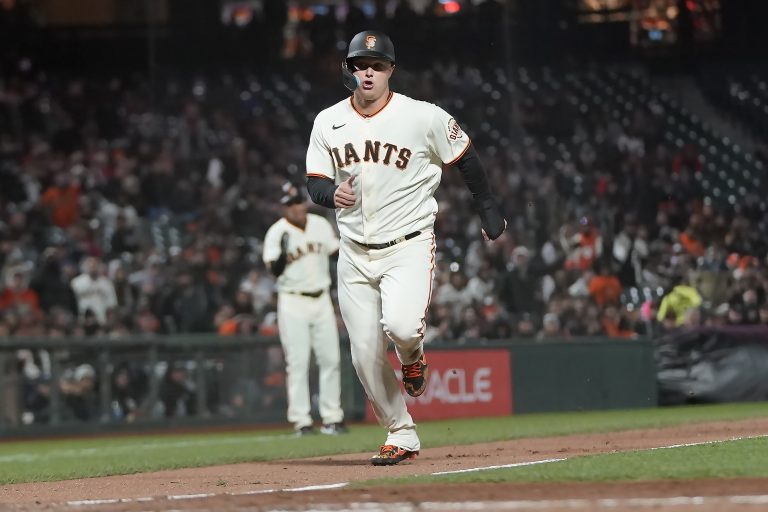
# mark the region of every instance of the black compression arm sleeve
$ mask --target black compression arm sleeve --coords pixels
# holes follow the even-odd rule
[[[482,227],[488,237],[493,240],[499,237],[506,227],[506,223],[491,192],[486,174],[476,150],[471,146],[459,160],[456,164],[462,175],[463,180],[473,196],[474,207],[480,216]]]
[[[461,173],[463,180],[471,193],[476,204],[492,197],[486,174],[479,157],[473,144],[458,161],[455,165]]]
[[[278,258],[278,259],[274,261],[269,264],[269,268],[271,272],[275,277],[279,277],[283,272],[286,266],[287,262],[287,254],[283,251]]]
[[[314,176],[309,176],[307,180],[307,190],[310,197],[316,204],[329,208],[335,209],[334,195],[337,187],[333,181],[329,178]]]

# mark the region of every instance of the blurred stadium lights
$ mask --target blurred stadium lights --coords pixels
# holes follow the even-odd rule
[[[238,27],[242,27],[246,26],[252,22],[254,18],[260,14],[262,10],[262,4],[261,0],[242,0],[238,1],[230,1],[222,3],[221,14],[221,20],[224,25],[233,25]]]
[[[721,9],[720,0],[635,0],[630,25],[630,35],[631,43],[635,46],[646,47],[658,45],[668,45],[678,43],[707,42],[715,39],[721,34],[721,25],[720,14]]]
[[[316,16],[325,16],[332,12],[339,21],[343,21],[349,11],[350,2],[358,7],[367,18],[374,18],[379,14],[376,9],[383,8],[385,17],[392,17],[399,2],[398,0],[388,0],[384,2],[378,2],[374,0],[326,0],[322,1],[310,0],[290,0],[285,3],[288,10],[295,19],[302,21],[310,21]],[[221,0],[221,19],[223,24],[232,26],[245,27],[261,14],[263,7],[263,0]],[[440,0],[433,2],[426,0],[406,0],[417,13],[423,13],[432,6],[434,15],[447,16],[460,13],[465,3],[470,2],[478,4],[486,0]]]
[[[583,24],[628,23],[630,41],[633,46],[646,47],[670,45],[686,39],[698,42],[705,42],[715,40],[721,34],[721,22],[720,18],[721,4],[720,0],[579,0],[576,16],[577,22]]]
[[[445,14],[454,14],[458,13],[461,9],[461,5],[457,2],[452,0],[440,0],[439,4],[440,3]]]
[[[629,20],[632,6],[631,0],[580,0],[577,9],[578,10],[577,19],[579,23],[625,22]]]

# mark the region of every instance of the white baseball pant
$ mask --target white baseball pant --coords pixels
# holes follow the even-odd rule
[[[319,374],[318,405],[319,413],[324,424],[341,422],[345,418],[340,401],[340,360],[339,337],[334,310],[328,291],[316,298],[282,292],[278,294],[278,324],[281,343],[285,354],[288,402],[287,418],[297,430],[303,427],[312,425],[309,374],[311,353],[314,352]]]
[[[384,249],[369,249],[347,239],[342,239],[338,264],[338,297],[341,313],[349,334],[353,364],[380,424],[389,430],[386,443],[413,451],[421,449],[414,421],[409,413],[396,375],[387,356],[388,342],[393,341],[400,363],[410,364],[419,357],[423,344],[426,314],[430,302],[435,262],[435,242],[433,233],[429,232]]]

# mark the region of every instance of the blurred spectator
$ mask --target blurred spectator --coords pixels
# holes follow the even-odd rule
[[[559,317],[554,313],[548,313],[543,316],[542,327],[537,336],[538,339],[547,339],[562,338],[566,334],[562,331]]]
[[[219,310],[214,317],[214,325],[216,326],[218,334],[223,335],[233,335],[237,333],[237,328],[238,322],[235,316],[235,311],[232,305],[228,304],[224,304]]]
[[[649,255],[649,248],[647,242],[647,230],[643,227],[639,227],[633,217],[628,217],[619,233],[614,237],[612,255],[618,266],[617,276],[622,286],[627,287],[635,286],[643,280],[642,271]]]
[[[517,320],[516,327],[514,332],[514,336],[522,338],[532,338],[536,336],[536,326],[533,320],[531,315],[528,313],[524,313],[519,315]]]
[[[76,419],[83,421],[87,421],[93,417],[97,412],[95,386],[96,388],[96,376],[94,368],[88,364],[81,364],[79,366],[65,370],[59,383],[62,399],[68,412]]]
[[[18,309],[26,308],[32,311],[36,316],[40,317],[40,311],[38,294],[32,289],[28,287],[28,280],[23,271],[19,270],[12,273],[9,284],[7,282],[5,288],[0,295],[0,312],[11,308]]]
[[[172,323],[173,332],[189,333],[198,332],[210,332],[212,328],[212,309],[215,304],[210,293],[209,286],[205,283],[200,271],[194,272],[187,269],[181,269],[177,275],[175,283],[166,300],[165,313]]]
[[[37,293],[40,298],[40,305],[43,311],[51,312],[58,308],[73,313],[77,313],[77,300],[70,284],[71,280],[77,275],[77,268],[71,261],[66,260],[66,249],[54,246],[45,249],[32,276],[30,285]]]
[[[597,305],[604,306],[617,304],[622,291],[622,287],[620,281],[616,276],[611,274],[607,265],[600,262],[595,262],[596,274],[589,280],[588,285],[589,294]]]
[[[680,326],[684,324],[686,319],[686,312],[691,309],[699,307],[702,303],[702,298],[696,289],[690,286],[682,284],[676,284],[662,299],[657,314],[657,320],[661,323],[667,323],[666,321],[671,319],[671,326]]]
[[[117,257],[124,253],[136,253],[139,249],[139,240],[135,225],[130,224],[126,219],[125,215],[119,213],[116,217],[114,227],[110,230],[105,225],[105,231],[112,231],[109,245],[112,257]]]
[[[611,305],[611,306],[605,308],[603,315],[602,322],[603,331],[606,336],[616,338],[623,338],[636,337],[637,333],[633,330],[626,317],[622,315],[616,306]]]
[[[128,275],[124,264],[119,260],[113,260],[109,263],[108,272],[109,278],[112,282],[115,292],[116,301],[115,312],[119,320],[124,323],[129,324],[133,321],[133,314],[136,310],[137,295],[135,289],[128,280]]]
[[[256,314],[261,314],[273,299],[274,291],[274,280],[270,274],[256,269],[252,269],[248,273],[246,277],[240,284],[240,289],[248,293],[251,298],[253,310]]]
[[[531,313],[540,314],[543,308],[541,281],[541,277],[537,268],[530,265],[530,252],[525,246],[518,246],[512,252],[511,268],[502,274],[497,283],[497,293],[501,305],[511,314]]]
[[[111,405],[111,412],[113,420],[118,421],[133,422],[141,413],[141,408],[148,391],[148,378],[144,371],[138,366],[129,364],[122,364],[117,367],[113,373],[112,378],[112,395],[113,401]]]
[[[196,388],[185,362],[178,361],[169,363],[161,383],[159,392],[160,402],[163,408],[162,410],[165,417],[175,417],[192,416],[196,415]]]
[[[582,216],[578,222],[578,229],[574,232],[570,226],[565,227],[561,232],[561,244],[567,255],[565,264],[567,269],[585,270],[591,267],[594,261],[602,255],[602,238],[598,230],[592,223],[588,217]]]
[[[53,185],[46,189],[41,198],[41,204],[48,214],[53,224],[59,227],[64,228],[71,226],[78,218],[79,210],[80,188],[68,172],[62,171],[56,174],[55,181]]]
[[[106,324],[108,311],[118,305],[115,289],[111,280],[102,274],[102,264],[96,257],[87,257],[82,264],[83,272],[72,280],[71,286],[77,301],[78,311],[82,319],[92,319],[99,325]]]
[[[447,277],[447,281],[444,282],[437,287],[434,293],[433,302],[438,305],[446,305],[451,308],[453,317],[459,318],[470,306],[472,302],[471,290],[467,289],[467,277],[461,272],[458,264],[452,264],[453,267]]]

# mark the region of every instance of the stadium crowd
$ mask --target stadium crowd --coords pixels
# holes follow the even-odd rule
[[[169,81],[159,95],[151,98],[144,81],[114,77],[106,80],[48,75],[29,61],[19,61],[16,71],[0,84],[0,268],[0,336],[72,336],[216,332],[223,334],[275,334],[273,279],[260,264],[260,245],[266,226],[281,214],[276,198],[285,179],[301,182],[308,124],[321,99],[342,95],[344,91],[319,89],[299,75],[201,77]],[[438,74],[430,69],[401,72],[399,85],[404,92],[460,110],[464,127],[478,145],[511,227],[498,243],[482,243],[477,220],[457,172],[446,171],[438,197],[438,268],[430,315],[429,339],[457,343],[476,338],[600,336],[631,337],[685,324],[767,322],[765,212],[748,201],[724,209],[700,192],[692,176],[701,170],[700,147],[666,144],[660,122],[665,113],[640,108],[622,123],[607,115],[571,113],[567,87],[543,103],[519,87],[513,102],[503,98],[483,104],[483,74],[476,68],[452,64]],[[552,136],[569,138],[576,152],[568,160],[547,158],[545,145]],[[489,125],[507,107],[516,109],[522,136],[514,141],[510,122]]]

